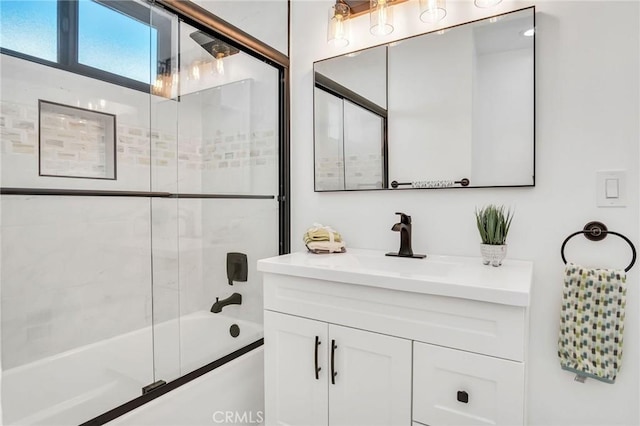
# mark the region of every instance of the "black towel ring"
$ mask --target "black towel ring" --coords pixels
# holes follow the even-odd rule
[[[610,234],[620,237],[628,243],[632,251],[632,260],[626,269],[625,267],[625,272],[627,272],[634,266],[636,259],[636,249],[632,242],[625,236],[619,233],[613,231],[609,231],[604,223],[593,221],[588,223],[584,226],[583,230],[573,233],[566,238],[562,244],[561,249],[561,254],[564,264],[568,263],[564,254],[564,249],[568,241],[576,235],[583,234],[588,239],[592,241],[600,241]]]

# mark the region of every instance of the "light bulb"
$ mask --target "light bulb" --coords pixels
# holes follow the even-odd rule
[[[158,75],[153,85],[153,93],[156,94],[162,93],[162,88],[163,90],[164,83],[160,75]]]
[[[327,42],[336,47],[346,47],[349,43],[349,24],[350,8],[344,3],[338,2],[329,9],[329,16],[327,36]]]
[[[195,80],[199,80],[200,78],[200,61],[194,61],[190,66],[188,75],[189,79]]]
[[[502,0],[475,0],[474,2],[477,7],[482,8],[487,8],[495,6],[500,3],[501,3]]]
[[[390,34],[394,30],[392,11],[389,7],[388,0],[370,0],[370,32],[375,35],[382,36]]]
[[[446,8],[446,0],[420,0],[420,8],[421,12],[420,16],[420,20],[427,23],[435,23],[443,19],[447,15]]]
[[[222,53],[218,53],[216,57],[216,70],[218,74],[223,75],[224,75],[225,70],[224,69],[224,61],[223,63],[224,54]]]
[[[344,37],[344,20],[342,16],[338,14],[335,18],[335,38],[343,39]]]
[[[387,19],[387,6],[386,2],[383,0],[380,3],[380,7],[378,8],[377,15],[377,19],[378,33],[380,33],[384,31],[383,29]]]

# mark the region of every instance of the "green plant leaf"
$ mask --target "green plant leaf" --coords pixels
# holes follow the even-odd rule
[[[498,245],[502,245],[506,243],[506,238],[510,228],[513,217],[513,214],[509,208],[505,210],[504,206],[488,205],[480,209],[476,207],[475,212],[476,220],[476,224],[483,244]]]

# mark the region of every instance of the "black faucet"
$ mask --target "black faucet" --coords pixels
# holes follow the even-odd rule
[[[241,305],[242,301],[242,296],[238,293],[234,293],[226,299],[220,300],[216,296],[216,301],[212,306],[210,312],[214,313],[218,313],[222,311],[222,308],[228,305],[234,304]]]
[[[409,257],[416,258],[425,258],[427,255],[418,254],[414,254],[411,245],[411,232],[412,228],[411,221],[411,216],[405,214],[400,212],[395,213],[400,216],[400,222],[393,225],[392,231],[400,232],[400,249],[398,253],[386,253],[387,256]]]

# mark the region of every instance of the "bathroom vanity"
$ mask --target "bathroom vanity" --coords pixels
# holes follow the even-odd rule
[[[264,275],[265,393],[266,425],[455,425],[521,425],[525,423],[526,362],[532,262],[507,260],[498,268],[483,265],[481,259],[430,255],[425,259],[386,257],[383,251],[349,249],[348,253],[320,255],[303,252],[260,260],[257,267]]]

